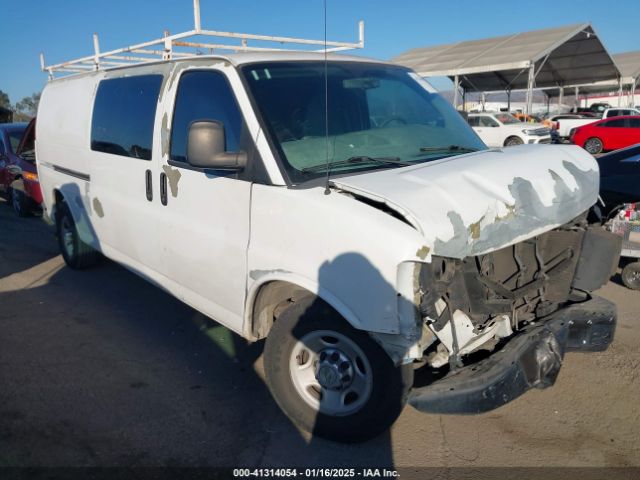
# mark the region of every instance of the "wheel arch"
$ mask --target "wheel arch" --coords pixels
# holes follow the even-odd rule
[[[96,250],[100,251],[98,237],[92,225],[81,196],[77,191],[77,186],[71,184],[75,186],[68,189],[59,187],[53,187],[53,200],[50,216],[55,224],[60,207],[63,203],[67,205],[78,231],[78,233],[82,241]]]
[[[323,301],[332,308],[347,322],[356,329],[362,330],[362,323],[352,310],[328,290],[314,282],[292,273],[267,273],[259,278],[250,288],[248,292],[243,323],[243,333],[245,337],[255,340],[266,338],[277,316],[291,303],[306,297],[315,297]]]
[[[503,146],[506,146],[510,139],[517,139],[523,143],[521,144],[525,144],[526,143],[525,139],[520,136],[516,134],[510,134],[512,135],[508,135],[503,142]]]

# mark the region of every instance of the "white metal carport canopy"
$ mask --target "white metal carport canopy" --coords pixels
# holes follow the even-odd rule
[[[581,24],[527,32],[480,40],[466,41],[448,45],[412,49],[392,59],[394,62],[410,67],[424,77],[447,76],[466,91],[490,91],[526,89],[528,93],[527,100],[528,112],[531,108],[533,87],[540,88],[582,84],[608,80],[617,80],[621,75],[609,54],[589,23]]]
[[[640,51],[612,54],[612,58],[622,76],[618,80],[602,81],[585,84],[570,85],[560,88],[545,89],[546,95],[551,98],[559,97],[561,99],[566,90],[571,94],[574,89],[576,97],[579,94],[589,94],[617,92],[620,99],[625,93],[628,97],[627,102],[630,107],[634,106],[633,100],[633,96],[640,79]],[[619,106],[623,105],[619,100]]]

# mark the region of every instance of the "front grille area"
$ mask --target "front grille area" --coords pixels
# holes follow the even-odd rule
[[[552,231],[508,247],[486,254],[460,260],[434,256],[431,264],[425,265],[421,272],[421,283],[423,294],[421,308],[423,316],[431,319],[433,328],[437,331],[446,325],[455,310],[461,310],[470,318],[476,332],[481,332],[494,316],[502,314],[509,315],[515,328],[520,324],[550,314],[569,300],[572,294],[571,286],[580,254],[583,237],[587,228],[585,220],[578,220]],[[434,305],[441,299],[448,307],[439,312]]]
[[[541,127],[541,128],[534,129],[529,131],[529,134],[532,135],[540,136],[549,135],[550,133],[550,129],[545,127]]]

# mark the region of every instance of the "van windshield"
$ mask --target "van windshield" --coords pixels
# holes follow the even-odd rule
[[[326,175],[326,164],[330,162],[332,175],[384,168],[397,168],[403,165],[423,162],[486,148],[460,114],[438,94],[428,90],[429,86],[409,70],[401,67],[355,62],[329,62],[326,68],[329,103],[325,104],[325,65],[323,61],[281,62],[253,64],[241,68],[258,110],[276,148],[291,182],[298,183]],[[325,135],[328,117],[328,143]]]

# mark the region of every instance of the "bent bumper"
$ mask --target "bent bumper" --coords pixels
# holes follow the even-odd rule
[[[499,407],[513,400],[532,388],[544,388],[553,385],[560,369],[564,353],[572,351],[603,351],[612,343],[616,322],[616,308],[612,303],[597,296],[588,301],[567,307],[524,329],[501,349],[482,361],[466,366],[427,386],[412,390],[408,401],[413,407],[423,412],[445,414],[468,414],[485,412]]]

